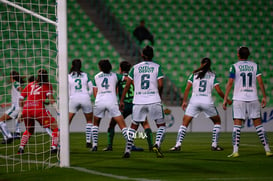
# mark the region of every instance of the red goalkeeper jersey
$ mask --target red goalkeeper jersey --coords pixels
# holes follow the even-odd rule
[[[31,107],[42,107],[44,106],[44,102],[48,96],[49,95],[53,93],[52,89],[52,85],[48,83],[45,83],[41,85],[37,84],[37,82],[32,82],[28,84],[21,93],[21,99],[25,99],[27,96],[27,99],[24,105],[24,106]]]

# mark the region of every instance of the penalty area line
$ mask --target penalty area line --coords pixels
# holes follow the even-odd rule
[[[71,168],[78,171],[87,173],[96,175],[108,177],[117,179],[122,180],[128,180],[143,181],[161,181],[159,180],[154,180],[143,178],[132,178],[125,176],[117,175],[106,173],[96,171],[87,169],[86,168],[78,167],[69,167],[67,168]]]

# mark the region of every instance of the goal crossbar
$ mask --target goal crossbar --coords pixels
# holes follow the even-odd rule
[[[0,0],[0,2],[7,4],[26,13],[31,15],[46,22],[54,25],[57,26],[57,23],[56,22],[51,20],[36,13],[27,9],[16,4],[7,0]]]

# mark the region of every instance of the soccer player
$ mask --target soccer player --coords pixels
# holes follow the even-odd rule
[[[21,93],[22,89],[21,85],[25,82],[24,81],[17,71],[11,71],[10,74],[10,80],[12,84],[11,96],[12,98],[11,106],[0,118],[0,128],[2,132],[3,136],[4,140],[3,138],[2,144],[6,144],[10,143],[16,138],[20,138],[20,122],[17,118],[20,110],[19,103],[19,97]],[[8,129],[6,123],[4,122],[12,119],[16,119],[16,128],[14,137],[13,137]],[[3,107],[8,105],[9,104],[5,104],[1,106]]]
[[[25,124],[26,130],[23,134],[18,152],[18,154],[24,153],[24,148],[32,134],[34,133],[35,119],[45,128],[49,128],[52,130],[52,134],[51,153],[57,153],[58,137],[58,128],[57,123],[55,119],[45,107],[44,102],[48,97],[50,104],[56,105],[53,95],[52,85],[48,82],[48,72],[44,69],[39,69],[37,78],[35,81],[28,84],[21,93],[19,105],[23,108],[22,113],[20,118]],[[23,100],[26,98],[26,101]]]
[[[224,98],[224,94],[221,89],[217,80],[215,73],[212,72],[211,67],[211,60],[208,58],[203,58],[201,61],[201,65],[198,69],[194,70],[192,74],[189,77],[187,85],[185,90],[183,99],[182,108],[185,112],[182,123],[177,134],[176,145],[169,150],[172,151],[180,151],[182,143],[184,139],[188,126],[194,117],[198,117],[198,115],[202,112],[209,118],[211,119],[214,125],[212,133],[212,138],[211,151],[221,151],[224,149],[218,145],[218,140],[221,127],[221,120],[219,115],[215,107],[212,97],[212,93],[213,87],[221,97]],[[191,87],[192,89],[192,95],[190,99],[189,104],[187,100]],[[233,102],[229,99],[228,102],[230,104]]]
[[[249,48],[243,46],[238,49],[237,54],[239,61],[230,67],[230,74],[229,79],[226,86],[226,90],[223,105],[223,109],[226,110],[227,100],[230,91],[234,82],[233,99],[233,116],[234,124],[232,136],[233,146],[233,153],[227,156],[230,157],[239,157],[239,150],[240,136],[242,124],[247,118],[252,119],[258,135],[262,144],[263,144],[265,150],[266,156],[273,156],[273,154],[270,149],[265,130],[262,124],[261,117],[261,106],[263,109],[266,105],[266,95],[261,73],[256,63],[252,61],[248,60],[250,53]],[[257,93],[256,81],[258,81],[263,97],[260,105]]]
[[[96,73],[94,80],[93,85],[94,86],[93,91],[95,97],[94,114],[94,121],[92,129],[92,138],[93,146],[91,150],[92,151],[97,151],[98,143],[98,132],[100,121],[105,115],[105,112],[108,111],[109,116],[115,120],[119,126],[125,139],[126,139],[127,142],[127,130],[125,122],[123,117],[119,109],[117,98],[116,87],[119,81],[122,81],[124,77],[111,71],[112,70],[112,66],[109,60],[107,59],[101,59],[98,64],[100,71],[97,75]]]
[[[156,122],[158,129],[156,135],[156,139],[154,147],[153,145],[153,150],[157,155],[157,157],[164,157],[160,149],[160,145],[163,140],[166,129],[165,124],[163,109],[161,101],[161,96],[163,88],[163,79],[164,77],[160,65],[152,61],[154,54],[153,48],[150,46],[145,46],[142,51],[142,55],[143,61],[133,66],[129,73],[129,75],[123,92],[121,97],[120,104],[122,110],[124,106],[124,98],[130,87],[130,84],[134,84],[134,89],[133,108],[132,121],[130,129],[128,131],[128,151],[124,153],[124,158],[129,158],[131,153],[131,147],[133,143],[134,139],[134,135],[139,126],[139,124],[143,124],[147,116],[152,120]]]
[[[90,98],[91,96],[93,91],[93,87],[92,82],[89,78],[87,73],[81,71],[81,60],[79,59],[74,59],[72,62],[72,66],[69,73],[68,77],[69,87],[69,124],[71,124],[71,122],[76,112],[81,108],[85,116],[86,120],[86,145],[87,149],[92,147],[91,141],[92,133],[92,123],[93,117],[92,104]]]
[[[126,118],[126,117],[132,114],[132,112],[133,104],[132,104],[134,93],[134,87],[131,83],[131,85],[126,95],[125,96],[124,102],[125,104],[124,109],[121,111],[124,118],[125,120]],[[103,150],[106,151],[112,151],[113,139],[114,138],[116,122],[112,119],[109,125],[107,137],[108,137],[108,146]],[[152,130],[151,132],[150,126],[147,120],[146,120],[143,125],[147,137],[147,141],[149,146],[149,150],[151,150],[153,145],[152,134]],[[128,73],[131,67],[131,64],[127,61],[122,61],[120,64],[119,68],[120,74],[127,77],[128,75]],[[123,90],[126,84],[126,83],[125,79],[124,81],[119,81],[118,84],[118,94],[119,98],[121,97],[122,93]],[[132,146],[132,151],[143,151],[143,148]]]

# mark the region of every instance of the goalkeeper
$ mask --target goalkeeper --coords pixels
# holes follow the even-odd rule
[[[44,69],[39,69],[37,78],[35,81],[28,84],[21,93],[19,105],[23,108],[22,113],[20,118],[25,124],[26,130],[23,134],[18,152],[18,154],[24,153],[24,148],[27,143],[29,139],[34,133],[35,119],[45,128],[49,128],[52,130],[52,134],[51,153],[57,153],[58,137],[58,128],[57,123],[55,119],[45,107],[44,102],[48,97],[50,104],[56,105],[53,95],[52,85],[48,82],[48,72]],[[26,101],[24,102],[25,97]]]

